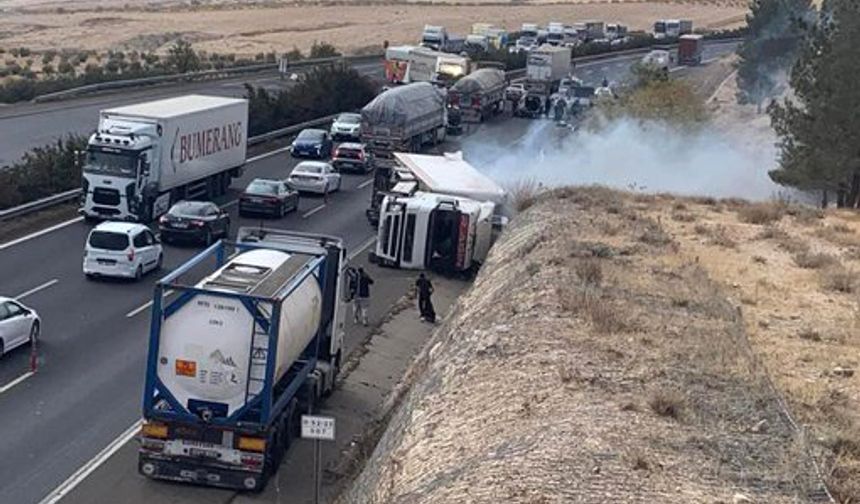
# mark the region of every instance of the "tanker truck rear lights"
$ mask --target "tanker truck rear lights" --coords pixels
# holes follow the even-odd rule
[[[142,428],[141,433],[144,438],[149,438],[166,439],[168,436],[168,426],[164,424],[156,422],[148,422],[143,424]]]
[[[192,361],[177,359],[175,363],[175,371],[177,376],[184,376],[193,378],[197,376],[196,368],[197,366],[195,361]]]
[[[253,437],[245,436],[241,436],[238,440],[238,449],[245,451],[251,451],[261,453],[265,452],[266,446],[266,440],[262,438]]]

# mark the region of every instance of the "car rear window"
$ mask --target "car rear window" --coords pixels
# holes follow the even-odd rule
[[[186,203],[179,203],[175,205],[170,209],[169,213],[174,216],[205,216],[207,211],[208,205],[204,203],[194,203],[188,202]]]
[[[303,140],[318,140],[323,138],[324,132],[317,130],[303,130],[298,136],[297,138]]]
[[[98,231],[93,231],[90,236],[89,241],[89,245],[93,248],[118,251],[127,249],[129,245],[128,235],[114,232]]]
[[[318,174],[322,173],[322,167],[315,165],[303,165],[305,166],[300,166],[295,169],[296,173],[301,173]]]
[[[362,152],[358,149],[340,147],[337,149],[336,156],[342,158],[359,159]]]
[[[253,181],[247,188],[245,192],[250,194],[265,195],[277,195],[277,184],[273,182]]]
[[[360,122],[361,116],[356,114],[344,114],[339,116],[336,122],[340,123],[349,124],[357,124]]]

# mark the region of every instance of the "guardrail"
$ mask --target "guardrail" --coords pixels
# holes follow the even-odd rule
[[[123,80],[119,80],[90,84],[38,96],[32,100],[37,103],[54,101],[95,92],[176,82],[224,78],[232,76],[274,70],[278,69],[278,64],[274,63],[250,65],[229,68],[202,71]],[[374,61],[384,56],[381,53],[372,55],[350,56],[301,60],[291,63],[289,68],[306,68],[321,65],[342,62],[349,64]]]
[[[78,199],[81,195],[82,189],[78,188],[67,191],[38,200],[0,211],[0,222],[32,213]],[[248,138],[246,145],[252,146],[279,138],[289,137],[308,127],[320,126],[332,121],[338,115],[335,114],[293,125]]]

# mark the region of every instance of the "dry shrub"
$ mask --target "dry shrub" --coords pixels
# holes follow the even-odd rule
[[[849,234],[854,232],[852,228],[847,225],[843,223],[838,223],[831,226],[829,228],[835,232],[840,233]]]
[[[715,245],[727,248],[736,248],[737,244],[729,235],[725,227],[720,225],[715,227],[710,230],[710,242]]]
[[[811,225],[816,223],[825,217],[825,212],[819,208],[803,205],[792,205],[787,208],[786,213],[794,217],[799,224],[806,225]]]
[[[816,236],[839,246],[852,247],[856,247],[860,246],[860,237],[857,236],[851,228],[843,224],[835,224],[817,230],[815,234]]]
[[[820,278],[822,287],[828,290],[844,293],[852,293],[857,291],[858,276],[855,271],[840,264],[835,264],[820,271]]]
[[[799,338],[804,340],[816,342],[820,342],[823,340],[817,331],[808,328],[801,331],[798,335]]]
[[[697,197],[692,198],[692,201],[697,204],[708,206],[716,206],[718,202],[716,198],[705,196]]]
[[[518,213],[526,210],[535,204],[541,191],[541,185],[534,179],[524,179],[513,183],[507,188],[515,209]]]
[[[758,239],[770,239],[776,241],[779,247],[792,254],[799,254],[809,252],[809,247],[808,243],[799,237],[795,237],[775,226],[766,226],[758,235]]]
[[[738,208],[737,212],[739,220],[746,223],[758,225],[770,224],[779,221],[782,217],[786,210],[785,205],[774,203],[759,203],[745,206]]]
[[[654,391],[651,395],[648,402],[651,409],[659,416],[671,418],[678,420],[681,416],[684,405],[684,397],[678,391],[671,389],[660,389]]]
[[[692,222],[696,221],[696,216],[691,213],[687,212],[674,212],[672,215],[673,220],[681,222]]]
[[[597,332],[605,334],[610,334],[623,332],[628,328],[621,312],[609,304],[600,302],[599,301],[587,303],[588,314]]]
[[[785,231],[775,226],[767,226],[756,236],[760,239],[775,239],[777,240],[789,236]]]
[[[686,204],[680,201],[678,201],[673,204],[673,210],[678,211],[684,211],[688,208]]]
[[[641,242],[655,246],[665,246],[673,242],[672,238],[662,229],[662,227],[654,223],[649,223],[647,228],[643,234],[639,238]]]
[[[855,504],[860,496],[860,427],[855,423],[848,423],[839,427],[835,434],[825,442],[834,455],[827,480],[829,488],[837,502]]]
[[[711,232],[708,226],[703,224],[698,224],[694,227],[694,232],[695,230],[696,234],[703,235],[707,235]]]
[[[603,279],[603,273],[601,263],[596,259],[587,259],[578,261],[575,267],[575,271],[580,280],[587,285],[600,286]]]
[[[794,254],[793,259],[796,265],[802,268],[809,269],[818,269],[838,264],[837,258],[831,255],[823,253],[813,253],[808,251],[805,251]]]

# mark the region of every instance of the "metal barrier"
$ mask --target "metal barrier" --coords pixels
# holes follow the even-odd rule
[[[274,70],[278,70],[278,63],[267,63],[228,68],[133,79],[110,81],[80,86],[65,90],[44,94],[36,97],[32,100],[37,103],[54,101],[95,92],[175,82],[225,78],[232,76]],[[383,57],[382,53],[372,55],[350,56],[339,57],[299,60],[291,64],[289,68],[308,68],[316,66],[340,62],[352,64],[373,61]]]

